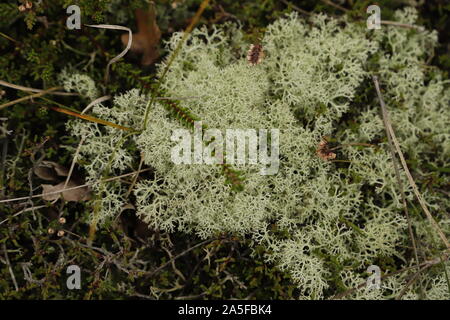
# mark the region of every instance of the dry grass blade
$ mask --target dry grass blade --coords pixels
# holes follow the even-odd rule
[[[5,34],[1,32],[0,31],[0,36],[4,37],[4,38],[9,40],[17,44],[21,43],[20,42]]]
[[[438,234],[441,239],[445,245],[447,249],[450,249],[450,245],[446,237],[436,221],[431,214],[428,209],[409,170],[394,131],[392,127],[386,107],[380,91],[378,79],[375,75],[373,79],[382,111],[384,123],[388,132],[388,136],[390,136],[397,152],[399,156],[404,170],[407,176],[409,182],[413,189],[414,193],[417,198],[429,221]]]
[[[31,92],[35,92],[39,93],[45,91],[45,90],[27,87],[22,86],[9,83],[5,81],[1,80],[0,81],[0,85],[14,89],[22,91]],[[79,94],[77,93],[63,92],[56,91],[48,92],[48,94],[54,95],[67,96],[79,96]]]
[[[400,173],[398,164],[397,159],[395,155],[395,150],[390,133],[389,134],[388,126],[386,123],[385,117],[383,115],[383,122],[385,127],[387,138],[388,138],[389,148],[394,167],[395,172],[398,185],[401,195],[404,212],[408,222],[408,231],[411,241],[414,253],[415,261],[418,266],[420,262],[419,260],[417,246],[413,231],[412,224],[408,209],[406,197],[403,184]],[[423,289],[421,283],[420,284],[421,293],[423,296]],[[419,277],[421,272],[418,272],[416,276]]]
[[[8,102],[4,104],[0,105],[0,110],[1,110],[9,106],[25,101],[35,98],[43,96],[43,95],[51,93],[51,92],[63,89],[62,87],[53,87],[46,90],[17,99],[13,101]]]
[[[421,273],[427,269],[431,267],[431,265],[427,265],[419,269],[411,278],[405,286],[400,292],[395,299],[397,300],[401,300],[401,299],[413,283],[417,281],[419,278]]]
[[[63,113],[77,117],[81,119],[90,121],[105,125],[119,129],[127,131],[133,131],[133,129],[116,124],[108,121],[93,117],[94,116],[85,115],[66,109],[59,107],[53,107],[52,105],[51,109],[58,112]]]
[[[82,110],[81,114],[83,114],[90,110],[91,108],[97,104],[101,103],[110,99],[112,97],[108,95],[106,95],[98,98],[91,102]]]

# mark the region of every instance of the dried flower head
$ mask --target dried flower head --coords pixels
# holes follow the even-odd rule
[[[57,236],[60,237],[64,236],[65,232],[63,230],[59,230],[57,233]]]
[[[58,220],[60,224],[65,224],[66,223],[66,219],[64,217],[60,217],[62,218],[58,218],[60,219]]]
[[[322,159],[326,161],[333,159],[336,157],[336,154],[332,152],[330,148],[329,147],[328,142],[326,139],[322,139],[320,142],[316,151],[317,155]]]
[[[25,4],[26,9],[31,9],[33,5],[32,2],[28,1],[26,1]]]
[[[18,9],[20,12],[24,12],[26,9],[27,8],[23,5],[20,5],[18,8]]]
[[[249,51],[248,49],[247,58],[248,62],[252,65],[256,65],[260,63],[264,57],[264,53],[263,48],[261,44],[251,44]]]
[[[49,233],[47,234],[51,234],[49,235],[54,234],[55,230],[53,228],[49,228],[47,232]]]

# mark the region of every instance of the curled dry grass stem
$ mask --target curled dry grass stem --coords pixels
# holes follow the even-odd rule
[[[93,28],[107,29],[114,30],[119,30],[128,31],[129,35],[128,42],[126,48],[119,54],[108,62],[105,73],[104,79],[105,85],[109,80],[109,74],[110,66],[114,63],[121,59],[128,52],[131,47],[132,43],[132,33],[131,29],[123,26],[115,25],[103,24],[99,24],[101,25],[85,25],[85,26]]]

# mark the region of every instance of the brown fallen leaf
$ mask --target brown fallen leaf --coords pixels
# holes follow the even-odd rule
[[[69,170],[63,166],[55,162],[51,161],[42,161],[40,164],[33,169],[34,173],[40,178],[44,180],[53,181],[58,180],[58,176],[62,177],[66,177],[68,174]]]
[[[132,40],[131,51],[142,55],[141,65],[146,66],[150,65],[159,57],[159,53],[157,47],[161,37],[161,32],[156,21],[156,8],[154,2],[150,2],[148,10],[136,9],[135,13],[137,24],[138,32],[132,35]],[[124,45],[128,44],[129,34],[122,34],[121,39]]]
[[[63,191],[62,193],[64,200],[77,202],[78,201],[86,201],[90,199],[91,195],[90,191],[88,187],[84,187],[82,188],[78,188],[73,190]],[[64,189],[65,182],[62,182],[56,185],[42,184],[43,191],[42,194],[42,198],[47,201],[51,201],[59,199],[61,197],[61,193],[57,191],[65,190]],[[67,185],[66,189],[75,187],[81,185],[73,180],[70,180]]]

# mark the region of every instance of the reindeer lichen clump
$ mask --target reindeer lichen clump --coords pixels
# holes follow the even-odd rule
[[[194,30],[172,64],[161,85],[168,97],[197,97],[176,102],[181,109],[174,113],[165,102],[153,103],[146,129],[125,139],[126,132],[78,120],[70,121],[69,128],[74,135],[86,137],[80,153],[90,181],[97,181],[107,165],[117,174],[125,172],[142,156],[144,164],[155,169],[152,178],[139,180],[134,187],[137,214],[152,228],[190,233],[206,238],[225,232],[252,239],[255,243],[264,244],[271,253],[266,259],[290,273],[298,286],[301,298],[323,298],[365,282],[367,266],[400,257],[405,267],[415,263],[405,252],[408,242],[407,221],[402,212],[397,183],[376,101],[369,100],[366,105],[358,104],[357,97],[372,87],[370,75],[375,71],[379,73],[385,87],[387,103],[404,149],[412,157],[435,167],[448,165],[449,146],[448,105],[450,94],[438,71],[432,80],[421,65],[436,41],[435,33],[388,27],[377,33],[352,23],[341,23],[322,15],[314,17],[309,24],[292,14],[269,25],[262,40],[265,58],[256,65],[247,62],[248,44],[237,26],[228,24],[220,28]],[[204,165],[176,165],[171,160],[172,132],[196,120],[200,120],[211,129],[279,129],[280,168],[276,175],[261,175],[259,164],[230,166],[242,174],[244,187],[240,192],[231,188],[220,166]],[[112,109],[99,104],[92,112],[103,119],[129,127],[140,128],[148,98],[135,89],[116,97]],[[120,212],[129,186],[116,182],[107,186],[96,184],[103,195],[99,213],[100,223]],[[400,292],[406,283],[404,273],[387,279],[380,290],[358,290],[347,297],[381,299]],[[423,285],[433,297],[450,299],[442,271]],[[325,137],[332,137],[344,146],[331,157],[319,157],[316,151]],[[424,193],[431,208],[449,209],[449,201],[444,195]],[[416,214],[412,219],[419,238],[426,242],[430,229],[425,220]],[[399,22],[414,23],[416,13],[409,9],[398,13]],[[93,99],[95,90],[77,88],[69,78],[63,84]],[[183,35],[176,32],[167,43],[167,50],[173,51]],[[449,216],[438,217],[446,234],[450,233]],[[376,144],[377,148],[350,146],[354,142]],[[352,126],[347,125],[346,115],[353,115]],[[416,292],[410,290],[404,297],[416,298]],[[412,199],[412,191],[406,188],[407,199]],[[165,66],[163,62],[159,67],[160,75]],[[379,69],[369,70],[376,64]]]

